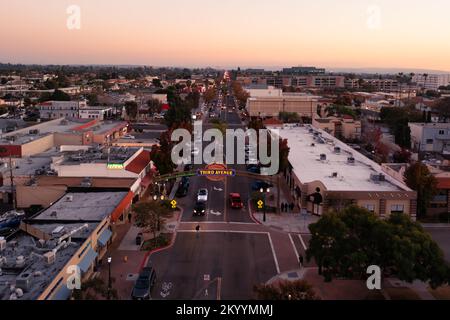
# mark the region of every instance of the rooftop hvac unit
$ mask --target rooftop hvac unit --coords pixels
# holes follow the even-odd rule
[[[331,177],[333,178],[337,178],[338,177],[338,173],[337,172],[333,172]]]
[[[65,201],[68,202],[73,202],[73,195],[68,195],[70,196],[66,196]]]
[[[347,163],[350,164],[355,164],[355,158],[353,157],[348,157],[347,159]]]
[[[327,158],[326,154],[320,154],[320,159],[321,161],[325,161]]]
[[[52,232],[52,235],[57,235],[61,234],[64,230],[64,226],[60,226],[56,227]]]
[[[16,257],[16,266],[17,268],[21,268],[25,266],[25,260],[24,256],[20,256]]]
[[[29,130],[29,134],[31,135],[35,135],[39,134],[39,130],[37,129],[31,129],[33,130]]]
[[[50,251],[48,252],[43,255],[46,263],[49,264],[53,264],[55,262],[56,258],[56,253],[52,252],[54,251]]]
[[[386,181],[386,179],[385,175],[380,173],[381,174],[371,174],[371,177],[370,177],[372,181],[379,182]]]
[[[32,274],[27,272],[19,275],[16,279],[16,287],[21,289],[26,292],[28,292],[30,289],[32,285]]]
[[[336,147],[335,146],[334,151],[336,154],[340,154],[341,150],[341,148],[340,147]]]

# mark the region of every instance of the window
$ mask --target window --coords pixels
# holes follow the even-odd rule
[[[444,135],[445,133],[445,131],[443,130],[439,130],[439,135]]]
[[[404,213],[404,205],[391,205],[391,213]]]
[[[433,144],[433,139],[427,139],[426,142],[426,144]]]
[[[375,212],[375,205],[373,204],[367,204],[362,206],[367,209],[367,210],[371,212]]]

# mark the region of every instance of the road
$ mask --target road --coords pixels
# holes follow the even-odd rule
[[[172,246],[164,250],[152,254],[148,261],[154,266],[158,276],[158,281],[152,293],[154,299],[253,299],[253,285],[264,283],[280,272],[297,268],[298,264],[298,243],[293,243],[289,235],[278,231],[270,230],[266,227],[255,223],[248,207],[251,191],[252,179],[245,177],[230,177],[218,182],[209,181],[206,177],[190,177],[190,188],[186,197],[177,198],[178,204],[183,210],[180,224],[177,229],[176,238]],[[231,107],[220,111],[219,117],[230,129],[245,128],[235,108]],[[207,215],[201,217],[193,217],[197,191],[201,188],[208,188]],[[244,203],[244,209],[232,209],[228,202],[228,195],[232,192],[239,193]],[[203,122],[203,132],[213,126],[206,113]],[[245,171],[245,165],[230,164],[228,168]],[[196,225],[200,225],[200,232],[195,231]],[[195,170],[205,165],[195,165]],[[203,143],[205,148],[208,143]]]

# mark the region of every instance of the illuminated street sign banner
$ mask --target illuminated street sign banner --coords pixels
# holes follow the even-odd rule
[[[229,176],[235,176],[237,172],[233,169],[228,169],[226,165],[222,164],[212,164],[207,166],[203,169],[198,169],[197,171],[197,175],[200,176],[205,176],[210,180],[215,181],[219,181]]]

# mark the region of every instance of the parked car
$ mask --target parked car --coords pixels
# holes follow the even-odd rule
[[[200,188],[197,194],[197,201],[200,202],[207,202],[208,200],[208,190],[206,188],[202,188],[201,190]]]
[[[229,198],[229,200],[231,208],[240,209],[244,206],[239,193],[230,193]]]
[[[253,191],[257,191],[261,189],[261,188],[265,189],[274,187],[273,186],[273,184],[263,181],[255,181],[252,185],[252,189]]]
[[[204,216],[206,213],[206,203],[201,201],[199,203],[198,201],[194,207],[193,212],[194,217],[195,216]]]
[[[137,280],[136,281],[131,294],[133,300],[151,300],[151,292],[156,282],[156,273],[153,267],[145,267],[141,272]]]
[[[122,137],[124,139],[135,139],[135,136],[127,134]]]
[[[136,237],[136,245],[140,245],[138,246],[142,245],[143,239],[143,233],[138,233]]]
[[[251,173],[257,174],[261,174],[261,170],[259,166],[257,165],[248,165],[247,167],[247,171]]]

